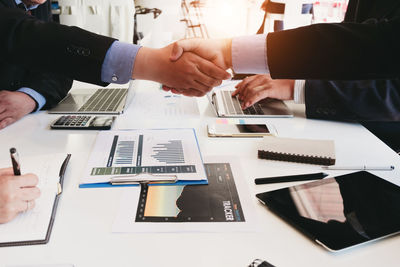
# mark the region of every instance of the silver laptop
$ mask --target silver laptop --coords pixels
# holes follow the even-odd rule
[[[283,101],[268,98],[260,101],[252,106],[244,110],[242,110],[240,102],[236,96],[232,97],[234,90],[230,89],[219,89],[207,95],[213,108],[215,112],[218,117],[253,117],[257,118],[264,117],[293,117],[293,113],[286,105]]]
[[[121,88],[77,89],[70,93],[55,107],[49,110],[49,113],[54,114],[112,114],[116,115],[122,113],[127,103],[128,96],[132,97],[130,92],[134,91],[132,87],[132,81],[128,88]]]

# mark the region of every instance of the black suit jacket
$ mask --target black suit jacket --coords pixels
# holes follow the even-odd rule
[[[400,150],[400,141],[398,137],[400,134],[400,78],[393,79],[363,80],[344,81],[342,80],[307,80],[305,88],[306,104],[306,113],[308,118],[339,120],[356,121],[362,122],[367,128],[395,150]],[[373,0],[367,1],[359,0],[349,1],[348,9],[345,18],[344,22],[367,22],[373,20],[390,20],[400,15],[400,1],[396,0]]]
[[[95,34],[76,27],[67,26],[51,22],[42,22],[26,14],[18,9],[12,9],[0,8],[0,35],[3,36],[0,40],[0,61],[4,62],[20,64],[27,68],[34,68],[41,71],[50,71],[54,73],[62,74],[73,79],[101,85],[108,85],[101,81],[101,68],[107,51],[115,39]]]
[[[400,17],[365,20],[368,15],[362,10],[374,7],[376,11],[382,13],[379,18],[385,13],[379,5],[385,1],[386,11],[398,5],[396,0],[389,1],[385,0],[350,0],[350,7],[356,14],[363,13],[357,21],[347,21],[343,23],[316,24],[295,29],[271,33],[267,36],[267,47],[268,63],[272,78],[283,79],[341,79],[352,80],[357,79],[398,78],[400,73]]]
[[[46,103],[44,109],[50,108],[56,105],[61,99],[65,97],[72,85],[72,79],[62,75],[49,72],[38,71],[35,66],[27,67],[21,65],[13,62],[5,62],[4,60],[0,60],[0,90],[4,90],[15,91],[22,87],[27,87],[32,89],[41,94],[46,99]],[[48,22],[52,20],[51,11],[51,2],[48,1],[32,11],[32,16],[42,21]],[[0,0],[0,7],[3,7],[12,9],[16,9],[17,7],[14,0]],[[30,53],[36,53],[32,50],[29,50]]]

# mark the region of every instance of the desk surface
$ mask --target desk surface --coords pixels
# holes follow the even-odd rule
[[[18,148],[20,155],[32,155],[54,153],[72,153],[72,158],[66,174],[63,196],[60,201],[52,235],[49,244],[25,247],[0,248],[0,266],[29,264],[72,263],[79,267],[86,266],[216,266],[246,266],[255,258],[264,259],[277,266],[399,266],[400,256],[397,251],[400,246],[400,236],[396,236],[377,242],[360,246],[340,253],[330,253],[308,239],[269,211],[256,200],[253,194],[289,185],[276,184],[254,186],[253,178],[259,177],[290,174],[304,172],[320,171],[318,166],[261,160],[257,159],[256,151],[258,139],[212,139],[207,137],[206,124],[216,121],[206,98],[199,98],[198,103],[200,116],[181,116],[158,118],[139,113],[131,104],[125,113],[119,117],[114,129],[129,128],[192,127],[196,129],[203,156],[214,155],[236,156],[240,161],[244,177],[237,177],[247,182],[260,223],[261,227],[250,233],[214,233],[112,234],[111,228],[122,192],[121,188],[83,189],[78,188],[79,179],[96,136],[96,132],[84,131],[53,131],[49,129],[49,124],[58,117],[41,112],[27,116],[20,121],[0,132],[0,160],[9,160],[8,149],[12,145]],[[359,124],[322,121],[305,119],[302,105],[290,104],[296,114],[294,118],[264,119],[260,121],[275,125],[281,137],[335,139],[337,161],[338,165],[359,165],[363,164],[378,165],[396,165],[395,171],[375,173],[399,185],[400,157]],[[159,86],[151,82],[135,81],[138,95],[147,91],[157,93]],[[343,171],[330,172],[342,175]]]

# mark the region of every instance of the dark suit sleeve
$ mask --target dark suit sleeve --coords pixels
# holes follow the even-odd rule
[[[306,81],[305,89],[306,113],[308,118],[355,121],[400,121],[400,79],[393,79],[391,80],[367,80],[345,81],[309,80]]]
[[[267,47],[268,63],[272,79],[326,79],[333,80],[395,78],[399,77],[400,69],[400,17],[389,20],[370,20],[365,23],[338,23],[316,24],[291,30],[270,33],[267,37]]]
[[[49,22],[42,22],[30,16],[19,10],[15,9],[0,8],[0,34],[2,37],[0,40],[0,59],[7,62],[20,64],[28,68],[33,68],[44,71],[58,73],[77,80],[102,85],[107,85],[101,81],[101,68],[106,54],[109,48],[115,39],[95,34],[76,27],[72,27]]]
[[[46,103],[41,109],[49,109],[55,106],[66,96],[72,85],[73,80],[63,75],[50,72],[44,72],[33,70],[29,70],[24,77],[24,86],[31,88],[42,95],[46,99]],[[42,21],[48,22],[52,22],[51,7],[51,1],[48,1],[41,5],[33,11],[32,15]]]
[[[66,96],[70,89],[72,85],[73,80],[64,76],[64,75],[52,73],[44,72],[31,71],[25,78],[25,86],[34,90],[42,95],[46,99],[46,103],[42,109],[49,109],[55,106]]]

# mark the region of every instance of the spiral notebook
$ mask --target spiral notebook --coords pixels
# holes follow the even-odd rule
[[[264,159],[293,162],[323,165],[335,165],[335,148],[333,140],[298,139],[273,137],[264,137],[260,148],[258,151],[258,158]]]

